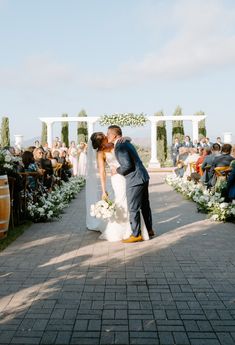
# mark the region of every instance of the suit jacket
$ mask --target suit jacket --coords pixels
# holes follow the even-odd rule
[[[233,200],[234,198],[235,200],[235,167],[234,167],[231,172],[228,178],[227,183],[227,191],[229,199]]]
[[[180,143],[176,144],[178,145],[172,144],[171,149],[171,153],[173,157],[174,155],[174,157],[178,155],[179,151],[179,149],[181,146],[181,144]]]
[[[232,160],[234,160],[234,156],[233,158],[230,154],[226,154],[222,153],[222,154],[216,157],[215,158],[212,166],[213,168],[218,167],[229,166]]]
[[[219,156],[220,155],[211,154],[209,155],[207,155],[204,160],[201,167],[203,171],[205,170],[206,166],[212,166],[212,165],[214,162],[215,158]]]
[[[182,146],[184,147],[191,148],[195,146],[193,144],[190,140],[189,142],[185,143],[187,142],[183,142]]]
[[[115,149],[115,154],[118,161],[121,166],[117,168],[117,172],[125,177],[127,182],[128,187],[142,184],[148,181],[149,177],[148,173],[141,160],[134,146],[128,141],[122,143],[117,142]]]

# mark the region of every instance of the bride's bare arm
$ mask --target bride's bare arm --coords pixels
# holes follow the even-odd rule
[[[97,155],[97,159],[99,171],[100,178],[101,182],[102,194],[102,199],[106,198],[107,197],[106,186],[106,177],[105,162],[104,155],[103,151],[98,151]]]

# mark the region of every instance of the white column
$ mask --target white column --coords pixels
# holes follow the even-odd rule
[[[160,168],[160,164],[157,158],[157,136],[156,131],[157,121],[155,121],[151,120],[151,158],[149,164],[149,168]]]
[[[196,119],[192,120],[193,128],[193,143],[197,140],[198,142],[198,120],[194,120]]]
[[[223,132],[224,139],[224,143],[228,143],[231,144],[232,142],[232,133],[230,132],[225,132],[224,134]]]
[[[52,148],[53,140],[53,122],[46,122],[47,126],[47,139],[48,147],[51,148]]]
[[[22,148],[23,139],[23,135],[14,135],[15,139],[15,147],[16,147],[20,149]]]

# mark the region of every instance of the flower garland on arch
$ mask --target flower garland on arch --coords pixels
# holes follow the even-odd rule
[[[117,125],[121,127],[127,126],[134,127],[143,126],[146,124],[147,120],[146,116],[142,113],[138,114],[130,113],[115,113],[111,115],[103,115],[100,120],[99,122],[101,126]]]

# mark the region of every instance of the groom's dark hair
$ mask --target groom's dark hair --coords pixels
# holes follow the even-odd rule
[[[122,136],[122,131],[120,127],[116,125],[111,125],[107,128],[112,130],[117,134],[115,135]]]

